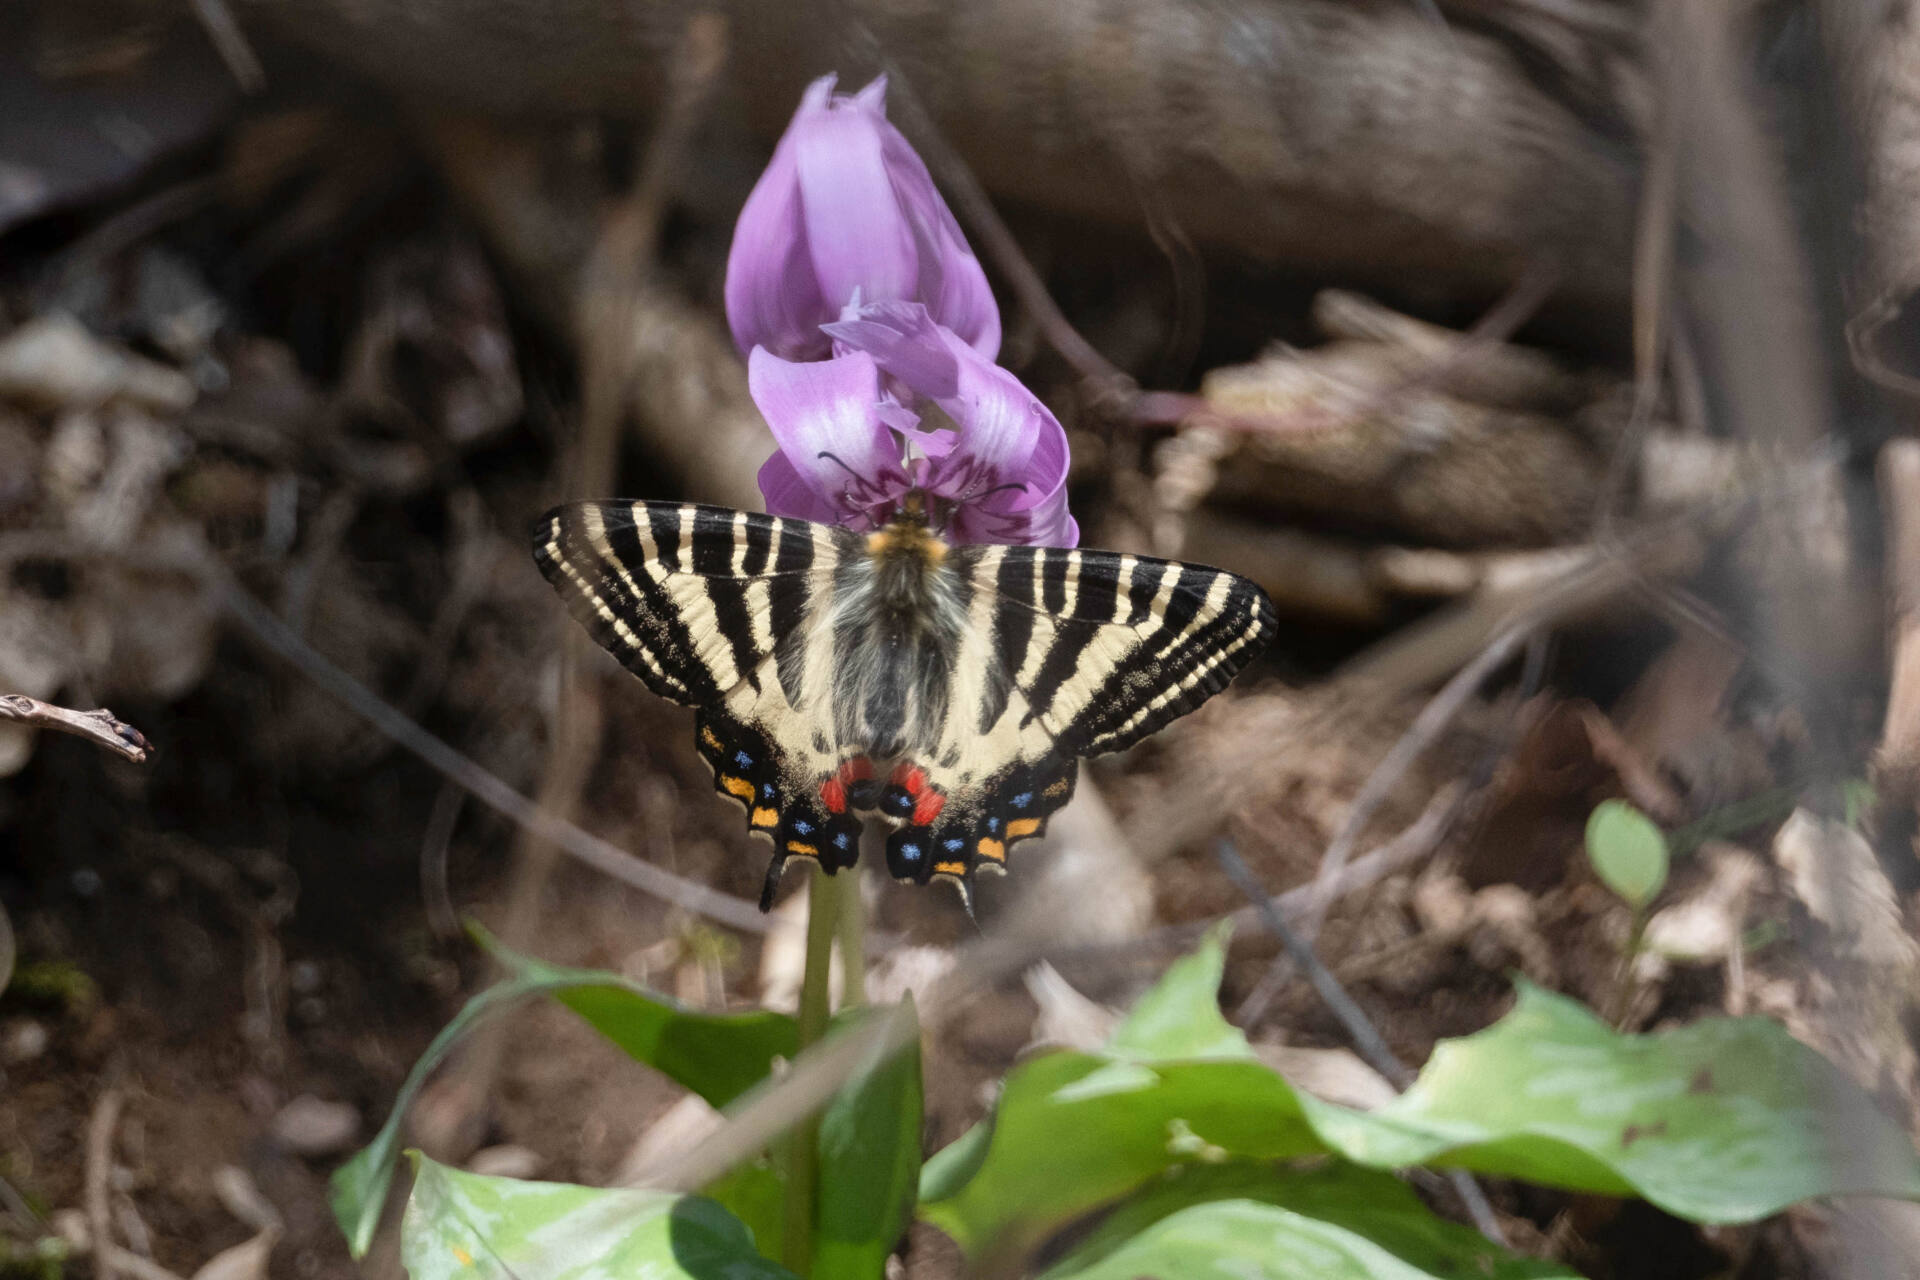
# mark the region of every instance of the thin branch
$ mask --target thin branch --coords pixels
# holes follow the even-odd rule
[[[86,1131],[83,1188],[85,1212],[98,1263],[97,1270],[100,1280],[115,1280],[120,1270],[113,1249],[109,1200],[113,1162],[113,1141],[124,1098],[118,1088],[110,1086],[98,1096],[90,1115]]]
[[[1340,1023],[1364,1060],[1403,1093],[1415,1081],[1415,1072],[1391,1050],[1369,1017],[1319,958],[1308,941],[1292,929],[1229,840],[1223,839],[1215,842],[1214,855],[1231,881],[1251,900],[1259,917],[1303,971],[1324,1005]],[[1504,1247],[1505,1237],[1481,1188],[1464,1170],[1452,1170],[1447,1176],[1478,1230],[1491,1241]]]
[[[63,732],[85,738],[136,763],[145,763],[153,748],[140,731],[120,720],[105,708],[88,711],[80,711],[49,704],[21,694],[0,694],[0,720]]]
[[[1323,853],[1313,886],[1314,896],[1301,932],[1310,940],[1317,936],[1333,898],[1332,886],[1348,860],[1362,830],[1412,766],[1443,733],[1482,684],[1512,657],[1534,630],[1532,623],[1517,623],[1496,634],[1474,661],[1462,668],[1434,696],[1357,791],[1345,823]]]
[[[309,645],[255,598],[232,582],[219,583],[221,604],[255,639],[440,774],[537,837],[551,841],[577,859],[622,882],[688,910],[747,932],[766,933],[771,926],[755,904],[697,883],[653,865],[543,809],[483,767],[409,719]]]
[[[191,0],[191,7],[215,49],[242,90],[249,94],[256,94],[265,89],[266,80],[263,66],[225,0]]]

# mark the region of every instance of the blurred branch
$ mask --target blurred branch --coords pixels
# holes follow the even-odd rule
[[[1229,878],[1250,899],[1260,920],[1281,942],[1285,951],[1302,970],[1325,1006],[1341,1024],[1362,1059],[1403,1092],[1415,1081],[1415,1072],[1391,1050],[1373,1022],[1316,954],[1311,944],[1289,924],[1229,840],[1216,841],[1214,855]],[[1449,1170],[1446,1175],[1480,1233],[1495,1244],[1506,1246],[1507,1240],[1482,1189],[1465,1170]]]
[[[85,738],[136,763],[145,763],[152,748],[140,731],[120,720],[105,708],[88,711],[78,711],[50,704],[19,694],[0,694],[0,720],[54,730]]]

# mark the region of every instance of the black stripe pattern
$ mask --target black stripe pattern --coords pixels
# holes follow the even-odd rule
[[[696,732],[719,791],[744,806],[751,831],[775,844],[763,906],[789,857],[813,858],[829,871],[853,863],[863,814],[877,813],[894,826],[886,848],[890,871],[905,880],[948,879],[967,897],[976,871],[1003,869],[1009,845],[1038,835],[1073,792],[1076,758],[1126,749],[1217,693],[1264,648],[1275,626],[1271,605],[1257,586],[1224,571],[1131,555],[1031,547],[946,546],[911,514],[871,536],[775,517],[695,505],[637,502],[575,504],[550,512],[534,526],[534,558],[579,620],[656,694],[701,709]]]

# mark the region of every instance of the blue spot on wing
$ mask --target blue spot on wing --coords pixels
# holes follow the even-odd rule
[[[762,791],[763,796],[770,798],[775,795],[775,788],[772,783],[763,784]]]
[[[841,832],[835,836],[834,843],[837,848],[845,849],[848,845],[849,839],[849,835],[845,832]]]
[[[752,758],[749,754],[742,750],[737,752],[734,758],[735,763],[743,769],[752,767],[753,762]]]
[[[997,833],[1000,826],[1000,819],[997,817],[990,817],[987,822],[987,828],[990,833]]]
[[[922,856],[922,851],[918,843],[909,843],[900,845],[900,854],[909,861],[918,861]]]
[[[1017,809],[1024,809],[1029,805],[1032,799],[1032,792],[1022,792],[1012,798],[1010,804]]]
[[[944,847],[951,852],[956,852],[962,849],[965,843],[964,839],[955,838],[944,841]]]
[[[797,819],[794,823],[794,830],[801,835],[809,834],[813,829],[813,825],[803,819]]]

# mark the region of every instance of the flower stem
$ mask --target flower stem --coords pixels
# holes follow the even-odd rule
[[[805,961],[798,1013],[798,1052],[803,1052],[823,1037],[831,1011],[830,970],[835,938],[842,928],[843,899],[852,897],[854,911],[858,911],[858,894],[844,891],[850,879],[827,875],[815,868],[810,881]],[[817,1182],[818,1118],[811,1118],[791,1131],[785,1144],[786,1184],[782,1261],[787,1268],[803,1278],[810,1275]]]

